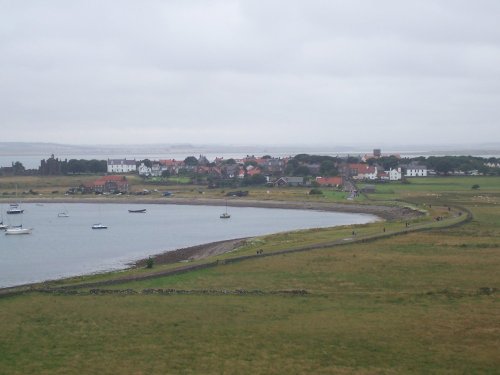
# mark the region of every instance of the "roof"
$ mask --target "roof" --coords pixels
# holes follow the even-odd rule
[[[304,182],[304,178],[302,177],[285,177],[286,181],[289,183],[302,183]]]
[[[136,165],[136,161],[135,160],[119,159],[108,159],[107,164],[110,165]]]
[[[349,169],[353,170],[357,170],[358,174],[368,174],[375,173],[376,169],[374,166],[371,166],[367,164],[355,163],[353,164],[349,164]]]
[[[247,169],[247,175],[251,176],[259,174],[261,174],[261,169],[259,168],[250,168],[252,169]]]
[[[317,177],[316,180],[317,183],[321,185],[342,185],[343,183],[343,181],[342,177]]]
[[[180,166],[184,165],[184,161],[181,161],[173,159],[166,159],[164,160],[160,160],[159,163],[165,166]]]

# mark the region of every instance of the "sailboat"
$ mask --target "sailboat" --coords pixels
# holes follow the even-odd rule
[[[226,219],[230,218],[230,214],[227,211],[227,199],[226,202],[226,207],[225,212],[220,215],[221,220],[222,219]]]
[[[22,209],[21,209],[18,203],[12,203],[14,204],[10,204],[9,209],[5,212],[8,214],[21,214],[25,211]]]
[[[9,209],[7,209],[6,213],[9,214],[21,214],[25,211],[24,210],[20,208],[20,204],[18,203],[12,203],[11,205],[10,203]],[[16,186],[16,200],[17,198],[17,184]]]
[[[94,229],[108,229],[108,227],[107,226],[102,224],[103,223],[95,223],[97,224],[93,224],[91,228]],[[99,205],[99,218],[101,215],[101,209]]]
[[[8,235],[14,235],[27,234],[31,234],[33,228],[24,228],[21,226],[19,227],[9,227],[5,230],[5,234]]]
[[[4,230],[8,228],[8,225],[4,224],[3,221],[3,205],[0,210],[1,219],[0,220],[0,230]]]
[[[67,211],[66,207],[64,207],[64,210],[58,213],[58,217],[65,218],[69,217],[69,215]]]
[[[23,228],[22,219],[22,215],[21,217],[21,221],[19,225],[11,225],[7,226],[2,224],[3,229],[5,229],[5,235],[10,235],[31,234],[33,228]]]

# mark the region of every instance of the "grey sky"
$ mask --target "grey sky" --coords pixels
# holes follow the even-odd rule
[[[188,1],[73,0],[69,1],[0,0],[0,141],[36,141],[81,144],[149,143],[238,144],[408,144],[478,143],[500,141],[500,1],[423,0],[275,1]]]

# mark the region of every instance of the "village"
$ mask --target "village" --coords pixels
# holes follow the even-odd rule
[[[211,161],[205,156],[188,156],[184,160],[168,159],[155,160],[130,158],[110,158],[106,160],[60,159],[53,155],[40,161],[39,169],[25,169],[21,163],[13,161],[11,167],[0,168],[0,176],[33,175],[43,176],[74,175],[97,175],[96,179],[70,188],[68,194],[82,193],[86,194],[123,193],[131,193],[129,182],[131,176],[139,177],[144,184],[159,185],[196,185],[211,188],[238,188],[250,186],[331,188],[341,191],[354,192],[358,190],[357,184],[363,183],[363,189],[373,190],[377,184],[390,183],[408,183],[413,178],[441,176],[471,176],[498,175],[500,171],[500,160],[496,158],[486,158],[467,156],[437,156],[408,158],[392,153],[385,154],[379,149],[374,149],[373,152],[362,155],[333,156],[301,154],[286,157],[260,156],[248,155],[242,158],[227,158],[217,157]]]
[[[93,185],[85,187],[87,192],[128,192],[126,174],[137,174],[147,181],[163,181],[184,176],[185,180],[192,184],[205,185],[210,188],[260,185],[284,187],[327,187],[350,192],[357,192],[356,184],[360,182],[380,183],[393,182],[406,183],[408,179],[448,174],[453,175],[483,175],[500,166],[494,159],[490,165],[475,164],[482,170],[472,169],[462,170],[443,168],[443,163],[439,164],[437,169],[430,169],[419,160],[402,159],[399,154],[383,154],[380,149],[374,149],[373,153],[360,156],[336,157],[301,154],[293,157],[249,156],[239,159],[229,159],[217,158],[211,163],[203,154],[197,158],[193,156],[188,157],[183,160],[167,159],[161,160],[109,159],[105,162],[107,175],[95,181]],[[373,185],[365,185],[364,190],[374,190]]]

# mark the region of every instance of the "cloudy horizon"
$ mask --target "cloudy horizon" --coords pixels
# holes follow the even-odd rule
[[[141,144],[156,143],[293,145],[298,144],[422,144],[449,144],[487,143],[500,139],[498,120],[500,113],[500,28],[497,21],[500,2],[481,0],[477,2],[440,0],[413,2],[389,1],[227,1],[85,1],[17,2],[0,0],[0,118],[3,142],[51,142],[71,144]]]

